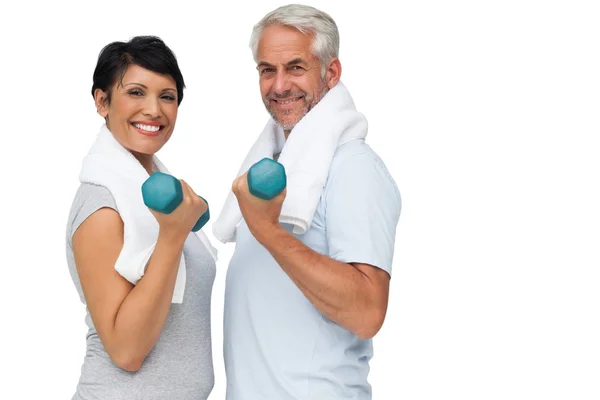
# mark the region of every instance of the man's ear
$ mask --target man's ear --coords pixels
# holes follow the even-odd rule
[[[340,80],[342,69],[340,60],[336,57],[333,57],[328,66],[326,71],[325,78],[329,89],[332,89],[338,82]]]

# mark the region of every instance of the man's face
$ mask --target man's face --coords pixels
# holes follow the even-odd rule
[[[272,24],[264,29],[258,44],[258,65],[260,88],[262,99],[268,111],[275,120],[287,131],[291,130],[318,102],[324,96],[328,89],[325,79],[321,79],[321,66],[317,58],[311,53],[310,49],[313,36],[302,33],[294,28]]]

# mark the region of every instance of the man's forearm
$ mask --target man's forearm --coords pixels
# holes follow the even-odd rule
[[[269,229],[263,229],[261,233],[255,233],[255,237],[271,254],[281,267],[294,282],[312,304],[323,314],[330,319],[361,337],[371,337],[372,325],[378,325],[381,311],[378,307],[377,296],[372,295],[375,289],[372,281],[368,276],[352,265],[337,261],[314,251],[277,224]]]

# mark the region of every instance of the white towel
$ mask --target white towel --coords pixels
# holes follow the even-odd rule
[[[243,175],[253,164],[266,157],[271,158],[281,150],[278,160],[285,168],[287,180],[287,193],[281,210],[280,222],[292,224],[294,233],[303,234],[310,226],[324,186],[326,182],[331,162],[337,147],[352,140],[366,138],[368,127],[366,118],[356,110],[354,103],[347,89],[340,81],[295,125],[286,142],[282,128],[271,118],[249,152],[240,169],[237,176]],[[234,242],[236,229],[243,218],[234,194],[230,192],[219,216],[213,224],[213,235],[223,243]]]
[[[81,182],[105,186],[110,190],[124,224],[124,244],[115,265],[116,271],[135,286],[145,273],[146,266],[156,244],[159,228],[158,222],[144,203],[141,190],[142,185],[149,175],[136,158],[115,139],[105,124],[103,124],[94,143],[83,161],[79,178]],[[181,257],[172,300],[173,303],[182,303],[185,289],[186,271],[184,256]],[[217,256],[217,251],[211,244],[208,237],[199,229],[196,234],[216,262]],[[169,173],[166,168],[155,155],[153,159],[154,164],[159,171]]]

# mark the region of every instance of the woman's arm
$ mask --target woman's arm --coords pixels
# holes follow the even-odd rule
[[[170,307],[180,259],[185,240],[195,222],[206,209],[206,204],[194,194],[195,200],[187,193],[182,204],[170,215],[157,215],[160,227],[157,243],[147,266],[143,278],[134,286],[119,274],[114,267],[123,245],[124,226],[121,217],[114,209],[102,208],[90,215],[79,227],[73,236],[73,248],[76,267],[90,314],[101,341],[110,357],[117,366],[128,371],[135,371],[140,368],[145,358],[157,341],[164,326]]]

